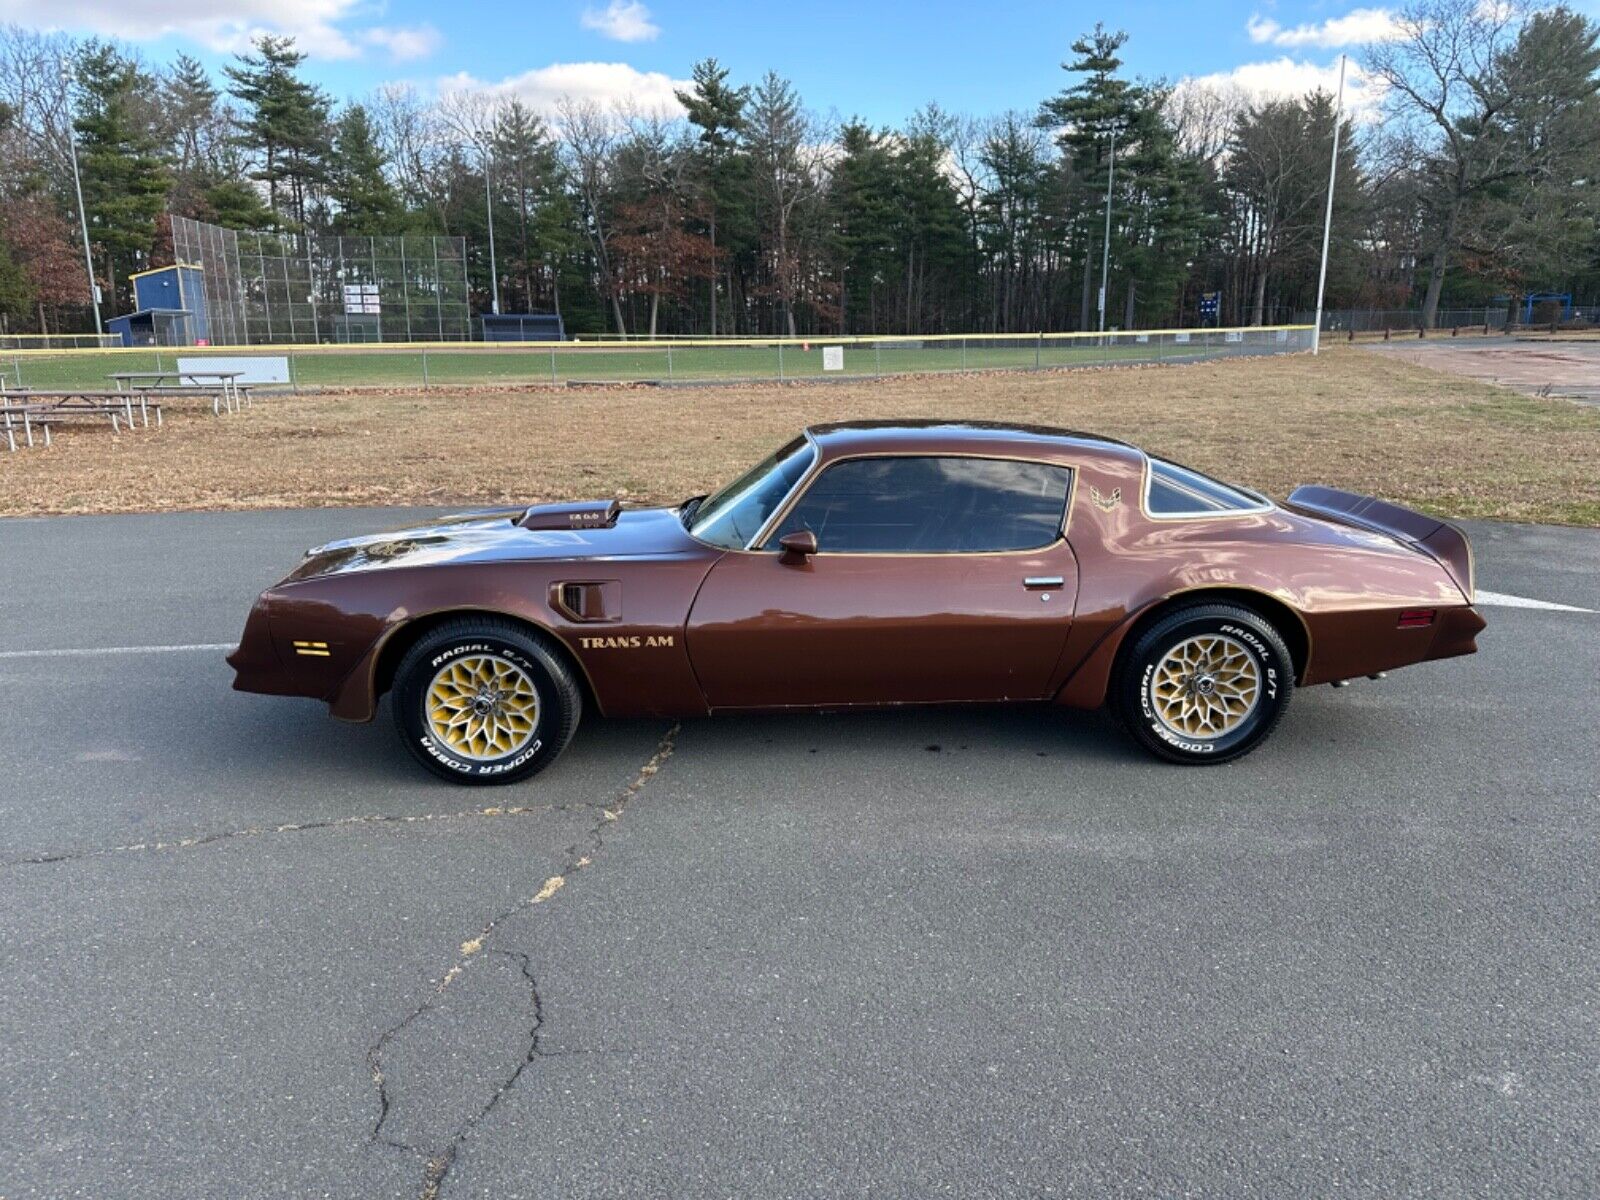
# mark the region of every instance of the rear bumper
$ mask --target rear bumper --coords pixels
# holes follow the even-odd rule
[[[1439,615],[1432,641],[1423,661],[1429,661],[1471,654],[1477,651],[1475,637],[1487,627],[1487,622],[1474,607],[1443,609]]]

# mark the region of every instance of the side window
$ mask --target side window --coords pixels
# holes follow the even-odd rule
[[[1151,458],[1147,505],[1149,513],[1162,516],[1199,515],[1214,513],[1259,511],[1271,504],[1264,498],[1230,486],[1194,471],[1163,460]]]
[[[1059,539],[1071,477],[1069,468],[1025,461],[955,457],[903,457],[847,459],[826,469],[808,489],[768,541],[805,529],[814,533],[822,553],[966,553],[1033,549]]]

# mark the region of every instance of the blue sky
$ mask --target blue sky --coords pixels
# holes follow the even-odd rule
[[[700,57],[715,55],[745,82],[771,67],[794,81],[811,107],[880,124],[896,123],[930,99],[955,112],[982,114],[1033,107],[1062,85],[1070,42],[1100,19],[1131,34],[1125,57],[1134,73],[1176,79],[1195,76],[1238,83],[1253,92],[1299,92],[1319,83],[1330,87],[1340,51],[1357,52],[1390,29],[1390,10],[1380,5],[1269,0],[1253,6],[1173,0],[1134,0],[1114,6],[1013,0],[1005,4],[814,1],[806,4],[755,4],[716,0],[543,0],[444,5],[400,0],[0,0],[0,20],[120,38],[159,62],[181,48],[215,66],[261,29],[293,34],[312,56],[306,71],[339,98],[359,95],[382,83],[405,79],[428,91],[473,86],[520,93],[541,108],[562,92],[608,100],[630,95],[645,108],[670,102],[671,89]],[[1596,12],[1600,0],[1583,0],[1580,7]]]

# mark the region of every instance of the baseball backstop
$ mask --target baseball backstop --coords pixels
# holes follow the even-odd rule
[[[437,236],[350,237],[232,230],[187,218],[172,218],[175,259],[200,267],[211,345],[467,341],[472,337],[464,238]]]

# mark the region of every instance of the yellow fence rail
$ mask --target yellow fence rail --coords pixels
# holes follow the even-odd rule
[[[1260,326],[1089,332],[1065,332],[844,335],[692,338],[688,337],[626,338],[607,335],[561,341],[489,341],[265,343],[244,345],[154,346],[89,345],[49,348],[8,346],[8,339],[80,337],[93,338],[97,335],[3,335],[0,339],[0,355],[84,353],[148,354],[157,351],[169,354],[385,354],[445,351],[456,353],[574,353],[709,348],[818,348],[826,346],[907,345],[913,343],[978,343],[1031,345],[1037,342],[1140,343],[1156,338],[1168,339],[1290,332],[1310,334],[1312,325]]]
[[[214,357],[286,359],[290,388],[414,388],[638,383],[668,385],[707,382],[814,380],[1002,370],[1037,370],[1195,362],[1228,357],[1290,353],[1311,348],[1310,325],[1148,331],[1129,332],[732,338],[628,341],[390,343],[0,350],[0,389],[108,388],[115,372],[175,370],[180,362]]]

